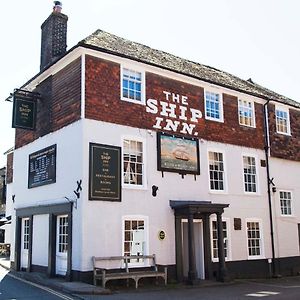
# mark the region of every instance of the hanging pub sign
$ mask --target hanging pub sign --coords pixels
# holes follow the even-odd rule
[[[121,201],[121,147],[100,144],[90,143],[89,150],[89,200],[119,201]]]
[[[199,149],[198,140],[193,138],[185,138],[177,136],[161,133],[157,133],[157,147],[158,169],[159,171],[174,172],[182,174],[191,174],[198,175],[200,174],[199,157]]]
[[[13,109],[12,128],[18,128],[30,130],[35,130],[37,105],[37,99],[39,96],[39,94],[21,90],[16,90],[13,95]]]
[[[54,145],[48,147],[33,153],[29,155],[29,159],[28,182],[28,188],[32,188],[45,185],[51,184],[56,182],[56,151],[57,147],[55,143]]]

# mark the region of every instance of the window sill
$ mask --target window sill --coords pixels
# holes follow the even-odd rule
[[[209,190],[210,195],[211,194],[215,194],[226,195],[228,194],[228,191],[224,190]]]
[[[132,185],[128,185],[124,184],[123,183],[122,188],[132,190],[147,190],[147,186]]]
[[[286,137],[291,137],[292,136],[291,133],[280,132],[277,131],[275,132],[279,135],[288,136]]]
[[[253,126],[249,125],[241,124],[239,122],[239,125],[245,128],[256,129],[256,127],[254,124]]]
[[[257,256],[248,256],[248,260],[258,260],[265,259],[265,256],[259,255]]]
[[[218,119],[205,116],[205,119],[211,121],[222,123],[224,123],[224,119],[222,118],[223,119]]]
[[[143,99],[139,101],[140,100],[128,99],[130,98],[121,97],[120,99],[123,101],[127,102],[141,105],[145,105],[145,100]]]

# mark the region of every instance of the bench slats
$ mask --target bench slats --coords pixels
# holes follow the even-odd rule
[[[158,266],[157,268],[155,254],[151,255],[141,255],[119,256],[101,257],[97,257],[93,256],[92,259],[93,263],[94,285],[97,285],[97,280],[101,280],[104,289],[106,284],[109,280],[124,279],[133,279],[135,282],[135,287],[138,288],[138,283],[141,278],[157,277],[156,278],[160,277],[164,279],[165,285],[167,284],[167,267],[164,267],[164,271],[158,271]],[[154,270],[147,270],[137,271],[136,269],[130,273],[128,262],[131,259],[151,259],[153,263],[152,262],[152,267],[154,267]],[[109,270],[110,269],[100,268],[97,267],[97,262],[106,261],[117,261],[116,260],[125,261],[125,272],[114,272],[110,273]]]

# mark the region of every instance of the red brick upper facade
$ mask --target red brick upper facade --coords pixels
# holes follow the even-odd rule
[[[79,58],[54,75],[49,77],[38,85],[35,91],[41,93],[42,100],[37,101],[37,107],[36,130],[32,131],[20,129],[16,129],[15,142],[15,147],[16,149],[31,142],[40,137],[57,130],[80,119],[81,115],[81,59]]]
[[[85,65],[85,118],[134,127],[167,132],[173,134],[189,136],[222,143],[260,149],[265,148],[263,102],[254,102],[255,122],[254,126],[239,125],[239,114],[237,93],[230,94],[230,90],[219,89],[223,103],[223,117],[220,122],[207,119],[205,115],[205,92],[204,87],[173,79],[150,72],[145,72],[145,103],[139,104],[121,100],[121,65],[116,62],[106,60],[92,56],[86,54]],[[40,83],[36,90],[42,94],[44,100],[38,103],[37,128],[35,132],[16,129],[16,148],[29,143],[41,136],[57,130],[80,119],[81,115],[81,59],[78,58],[62,70]],[[282,158],[300,161],[300,111],[290,108],[291,136],[284,135],[276,133],[274,106],[272,102],[269,107],[270,143],[272,156]],[[166,114],[162,113],[163,109]]]
[[[166,95],[166,91],[179,95],[175,110],[176,118],[163,118],[159,125],[161,129],[153,127],[157,122],[156,117],[161,115],[147,112],[147,106],[120,100],[120,65],[116,63],[111,62],[97,58],[86,56],[86,91],[85,114],[86,118],[135,127],[169,132],[166,128],[166,119],[174,121],[180,121],[179,115],[181,115],[180,106],[186,107],[185,117],[188,120],[180,122],[175,132],[173,130],[171,133],[182,135],[183,123],[187,123],[195,126],[191,135],[187,130],[184,135],[192,136],[209,140],[260,149],[264,149],[263,116],[263,105],[255,103],[256,127],[254,128],[239,125],[238,112],[238,102],[236,97],[223,93],[224,122],[218,122],[205,119],[204,114],[204,88],[179,81],[178,81],[147,72],[145,76],[146,78],[146,99],[154,99],[158,101],[157,109],[159,113],[162,108],[160,102],[167,102]],[[191,109],[200,110],[203,116],[195,122],[190,120],[194,118]],[[182,105],[180,98],[183,95],[186,105]],[[171,95],[169,101],[172,102]]]

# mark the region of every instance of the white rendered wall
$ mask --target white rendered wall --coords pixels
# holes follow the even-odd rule
[[[14,151],[14,178],[13,189],[15,196],[14,209],[27,207],[59,204],[68,202],[65,197],[72,200],[76,198],[73,192],[77,187],[77,183],[82,177],[82,122],[79,121],[52,133],[38,139],[33,142]],[[47,147],[57,143],[56,181],[56,183],[28,189],[28,160],[30,154]],[[82,202],[80,198],[76,209],[73,210],[73,234],[74,238],[72,247],[73,269],[78,269],[80,265],[81,253],[81,241],[79,237],[81,236],[81,208]],[[39,258],[33,253],[33,261]]]
[[[270,163],[270,176],[274,178],[274,182],[276,186],[276,192],[272,194],[272,202],[274,206],[273,212],[275,223],[276,253],[278,257],[297,256],[300,254],[299,244],[298,225],[300,222],[300,201],[299,203],[300,195],[300,162],[296,162],[275,158],[271,158]],[[292,216],[285,216],[281,215],[279,190],[286,191],[290,191],[292,194]]]
[[[46,215],[35,215],[33,218],[33,235],[32,242],[33,240],[32,249],[32,263],[33,265],[44,266],[48,266],[48,256],[49,234],[49,216],[48,214]]]
[[[169,204],[169,200],[207,200],[216,203],[223,203],[230,204],[229,208],[225,209],[224,218],[230,219],[230,240],[232,260],[243,260],[248,259],[247,249],[246,218],[254,218],[261,221],[263,233],[263,257],[271,257],[270,233],[266,180],[266,168],[260,166],[260,160],[265,159],[263,150],[258,150],[204,141],[200,141],[200,163],[201,175],[194,179],[194,175],[186,175],[183,180],[180,174],[164,172],[164,178],[157,170],[156,133],[145,130],[90,120],[84,120],[84,139],[83,143],[84,171],[84,197],[83,216],[84,220],[83,229],[83,258],[82,271],[91,270],[91,259],[92,255],[101,256],[121,255],[122,249],[122,217],[128,215],[147,216],[149,221],[149,253],[155,253],[159,264],[175,264],[175,228],[174,213]],[[120,146],[122,146],[122,136],[130,136],[144,139],[146,143],[146,165],[147,189],[122,188],[122,202],[88,201],[88,170],[89,142]],[[209,149],[216,151],[220,150],[224,152],[227,183],[228,189],[224,194],[209,192],[208,177],[208,162],[207,153]],[[259,192],[254,195],[247,195],[243,189],[243,169],[242,154],[256,156],[259,182]],[[242,230],[233,230],[233,218],[242,218]],[[162,228],[166,233],[166,240],[160,241],[156,235]],[[157,197],[153,197],[151,188],[152,184],[158,186]]]

